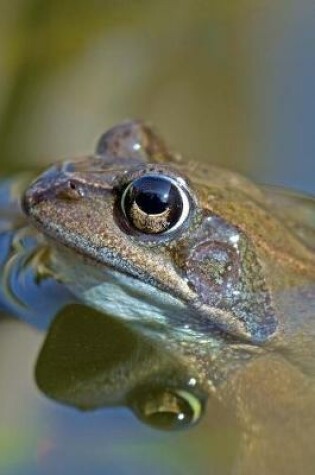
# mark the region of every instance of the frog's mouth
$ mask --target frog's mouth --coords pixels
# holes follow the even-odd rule
[[[200,319],[200,316],[193,305],[179,296],[175,295],[173,291],[140,270],[124,260],[118,254],[114,255],[103,247],[101,256],[97,251],[90,248],[87,255],[87,249],[78,249],[75,235],[72,242],[69,236],[66,245],[60,242],[57,228],[51,227],[44,237],[49,241],[52,251],[50,257],[52,271],[58,278],[80,301],[109,315],[131,324],[149,336],[193,341],[197,338],[201,341],[212,341],[215,336],[221,340],[222,332],[207,318]]]
[[[84,257],[74,259],[71,250],[59,245],[53,254],[53,265],[56,271],[66,275],[65,284],[81,301],[110,315],[138,326],[143,330],[149,333],[169,334],[173,333],[187,339],[211,332],[208,324],[203,330],[196,317],[196,311],[185,302],[171,294],[168,290],[163,289],[148,279],[138,278],[136,269],[119,269],[110,263],[95,266],[95,262]]]

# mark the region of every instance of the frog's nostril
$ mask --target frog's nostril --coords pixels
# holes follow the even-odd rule
[[[61,163],[51,167],[37,178],[27,189],[22,197],[21,204],[22,209],[27,216],[33,214],[34,207],[42,202],[56,199],[76,200],[83,196],[82,186],[69,176],[72,174],[73,165],[67,162],[65,163]]]
[[[79,184],[72,180],[67,180],[59,186],[60,187],[56,189],[56,197],[59,199],[68,200],[73,201],[78,200],[84,196],[84,193],[81,186]]]

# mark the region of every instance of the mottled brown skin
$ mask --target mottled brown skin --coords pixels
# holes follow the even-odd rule
[[[84,299],[85,290],[108,279],[108,269],[128,277],[139,302],[148,298],[140,284],[150,284],[156,304],[165,319],[135,318],[132,323],[140,330],[159,340],[196,369],[203,384],[225,403],[234,408],[244,429],[244,452],[240,459],[239,473],[268,473],[298,473],[304,466],[304,473],[313,473],[315,464],[310,441],[315,437],[314,348],[315,288],[315,255],[309,240],[303,238],[299,222],[286,218],[285,208],[274,205],[274,195],[229,171],[182,160],[178,155],[171,153],[150,127],[139,121],[123,124],[111,130],[101,138],[95,155],[74,161],[57,164],[36,180],[25,193],[23,207],[31,222],[48,240],[51,251],[51,268],[66,284],[92,306],[94,301]],[[120,197],[123,189],[130,181],[147,173],[166,175],[178,181],[189,199],[190,209],[187,219],[174,233],[146,234],[133,228],[120,210]],[[95,303],[99,310],[103,303]],[[92,279],[87,276],[95,271]]]

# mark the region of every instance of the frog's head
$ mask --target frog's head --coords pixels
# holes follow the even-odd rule
[[[157,330],[171,329],[181,335],[198,335],[204,337],[217,332],[258,343],[268,340],[277,331],[277,321],[272,306],[265,270],[252,241],[237,222],[215,208],[215,204],[223,203],[226,196],[259,196],[259,191],[245,180],[232,173],[214,168],[203,169],[201,165],[183,162],[176,154],[171,153],[150,127],[138,120],[117,126],[101,137],[95,155],[75,161],[67,161],[54,166],[44,173],[26,190],[23,201],[23,209],[32,222],[52,243],[54,267],[82,300],[114,315]],[[230,206],[229,214],[238,217],[237,208],[232,212]]]

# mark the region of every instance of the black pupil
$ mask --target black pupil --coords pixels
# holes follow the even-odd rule
[[[169,209],[168,220],[168,227],[170,227],[177,223],[181,216],[183,209],[183,203],[180,191],[176,185],[171,180],[166,177],[160,176],[145,176],[134,180],[130,186],[126,195],[124,205],[126,215],[129,216],[129,212],[134,203],[136,203],[140,210],[144,213],[152,216],[159,215]]]
[[[151,215],[163,213],[168,208],[173,205],[174,206],[178,200],[178,192],[174,185],[169,181],[163,178],[157,177],[142,177],[135,181],[132,186],[132,191],[133,199],[142,211]]]

